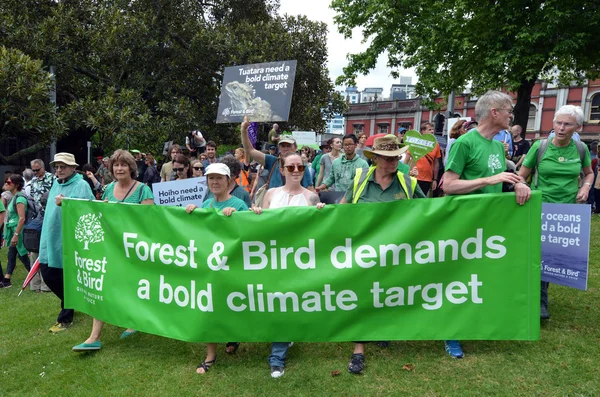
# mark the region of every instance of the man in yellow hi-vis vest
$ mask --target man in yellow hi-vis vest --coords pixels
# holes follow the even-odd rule
[[[408,147],[401,147],[396,136],[390,134],[375,139],[373,148],[364,150],[364,155],[372,160],[373,164],[368,170],[357,169],[353,181],[340,203],[353,203],[386,202],[398,200],[407,200],[426,197],[417,183],[416,179],[397,170],[399,158],[406,151]],[[361,373],[364,367],[364,347],[366,342],[356,342],[348,367],[348,372],[356,374]]]

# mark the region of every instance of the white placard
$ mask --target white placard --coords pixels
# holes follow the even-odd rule
[[[297,145],[314,145],[317,143],[316,138],[316,133],[313,131],[293,131],[292,134],[293,137],[296,141]]]
[[[159,183],[154,183],[152,187],[155,205],[174,206],[186,206],[189,204],[194,204],[198,207],[201,207],[207,192],[208,191],[206,177],[198,177]]]

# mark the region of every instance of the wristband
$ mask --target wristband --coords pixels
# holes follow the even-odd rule
[[[584,182],[584,185],[588,185],[591,190],[592,184],[588,182]]]
[[[17,237],[19,236],[19,233],[14,233],[14,236]]]

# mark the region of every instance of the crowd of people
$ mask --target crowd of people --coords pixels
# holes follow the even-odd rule
[[[325,141],[318,152],[309,147],[299,149],[292,136],[279,134],[277,125],[271,130],[266,150],[260,151],[253,146],[248,135],[248,119],[240,125],[242,147],[218,159],[216,144],[195,131],[186,138],[187,156],[177,144],[169,148],[167,161],[158,170],[152,153],[118,150],[109,157],[98,158],[98,168],[84,166],[79,173],[73,154],[57,153],[51,164],[56,174],[46,172],[43,160],[36,159],[22,175],[10,173],[5,180],[0,208],[0,222],[4,222],[4,237],[8,250],[7,272],[1,276],[0,288],[9,288],[17,257],[28,270],[32,261],[22,243],[22,235],[28,208],[28,197],[45,208],[39,253],[41,277],[32,288],[38,291],[50,290],[61,300],[61,310],[50,332],[62,332],[73,323],[73,310],[64,307],[64,293],[61,230],[61,205],[63,197],[153,205],[152,183],[206,176],[209,192],[201,207],[215,209],[230,217],[235,212],[252,210],[258,217],[267,209],[300,206],[324,207],[319,195],[330,190],[340,192],[339,204],[372,203],[452,195],[515,192],[516,205],[524,205],[530,197],[531,190],[542,190],[542,201],[553,203],[586,203],[594,185],[597,165],[597,144],[590,151],[575,135],[582,126],[584,117],[581,107],[568,105],[561,107],[554,116],[554,132],[549,138],[536,141],[532,146],[523,138],[521,126],[513,125],[513,99],[501,91],[489,91],[478,99],[475,110],[477,122],[460,120],[452,127],[446,151],[438,145],[428,154],[415,161],[403,140],[403,130],[398,136],[391,134],[375,138],[372,146],[366,146],[366,134],[350,134]],[[277,378],[284,374],[286,356],[293,342],[275,342],[272,346],[269,362],[272,377]],[[90,337],[72,349],[79,352],[102,349],[100,340],[104,322],[94,319]],[[356,341],[347,370],[355,374],[361,373],[365,365],[365,341]],[[206,373],[216,363],[217,345],[209,342],[206,356],[197,369],[198,374]],[[548,283],[541,282],[540,318],[548,319]],[[450,340],[443,344],[452,358],[464,357],[460,341]],[[433,124],[425,122],[421,127],[422,134],[433,134]],[[227,353],[235,353],[241,342],[229,342],[226,347]],[[137,332],[126,328],[121,337],[125,338]],[[187,205],[186,212],[194,213],[196,205]],[[390,341],[377,341],[378,346],[386,347]]]

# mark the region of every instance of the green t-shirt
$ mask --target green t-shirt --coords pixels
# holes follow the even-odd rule
[[[494,176],[506,170],[504,147],[501,142],[491,139],[485,139],[477,130],[473,130],[468,133],[463,135],[456,140],[452,146],[453,150],[449,153],[445,169],[450,170],[458,174],[461,180],[472,180]],[[469,194],[494,193],[502,193],[502,183],[497,184],[485,187],[481,189],[475,190]]]
[[[26,198],[21,194],[17,193],[16,198],[16,203],[14,202],[15,198],[9,202],[8,206],[7,216],[7,220],[6,225],[7,229],[11,230],[11,234],[14,233],[14,229],[15,229],[19,221],[19,217],[17,209],[15,204],[24,204],[25,214],[26,216],[27,212],[27,207],[28,203]]]
[[[576,203],[576,197],[579,189],[578,182],[578,178],[582,169],[591,165],[591,158],[588,150],[586,148],[586,155],[582,166],[580,156],[575,143],[572,139],[570,145],[563,147],[558,147],[549,142],[542,159],[538,165],[538,182],[537,186],[530,186],[534,190],[542,190],[542,201],[550,203]],[[533,145],[522,164],[526,167],[534,170],[536,166],[540,141],[536,141]]]
[[[408,175],[410,171],[410,169],[408,165],[403,163],[404,162],[399,161],[398,165],[397,170],[403,173],[404,174]]]
[[[114,197],[114,193],[115,181],[107,186],[102,197],[103,200],[107,200],[110,202],[120,202],[138,204],[142,202],[147,199],[154,199],[153,193],[148,186],[142,183],[138,183],[138,186],[122,201]]]
[[[5,208],[1,200],[0,201],[0,213],[5,212]]]
[[[248,207],[244,201],[232,195],[229,199],[221,202],[215,201],[214,197],[204,201],[201,208],[214,208],[219,210],[223,210],[223,209],[228,207],[232,207],[236,209],[236,211],[243,211],[248,210]]]

